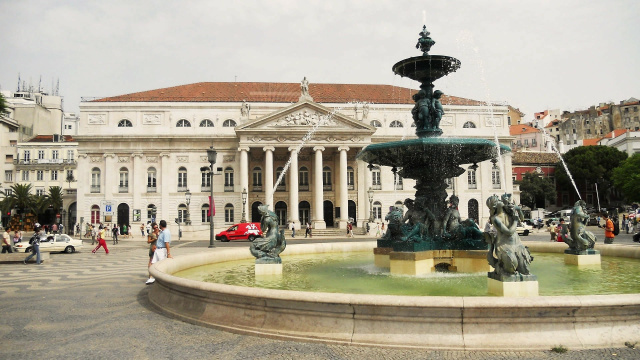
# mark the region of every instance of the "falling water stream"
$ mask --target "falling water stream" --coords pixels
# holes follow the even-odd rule
[[[561,153],[559,151],[556,146],[555,141],[545,130],[543,127],[539,128],[542,132],[544,136],[551,145],[552,150],[556,153],[558,157],[561,161],[566,172],[580,200],[582,200],[582,199],[572,175],[569,170],[567,165],[564,160]]]

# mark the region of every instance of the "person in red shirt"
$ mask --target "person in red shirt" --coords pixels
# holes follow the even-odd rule
[[[604,227],[605,231],[605,244],[609,244],[613,243],[615,237],[614,232],[614,226],[613,221],[609,218],[608,214],[604,213],[605,225]]]

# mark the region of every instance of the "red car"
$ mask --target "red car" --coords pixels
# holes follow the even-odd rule
[[[262,237],[262,232],[260,227],[260,223],[239,223],[241,224],[236,224],[223,231],[215,235],[216,240],[219,240],[225,242],[233,240],[248,240],[252,242],[258,237]]]

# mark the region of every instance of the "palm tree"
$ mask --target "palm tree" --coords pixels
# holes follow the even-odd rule
[[[49,188],[49,194],[47,194],[48,198],[48,204],[53,207],[54,211],[55,212],[59,212],[59,211],[63,206],[63,191],[61,187],[59,186],[53,186]]]
[[[16,184],[11,186],[9,194],[8,195],[6,191],[2,191],[2,193],[5,197],[2,201],[1,205],[3,212],[10,212],[14,208],[19,209],[21,216],[21,220],[24,220],[25,210],[33,211],[34,197],[31,193],[32,185],[30,184]]]

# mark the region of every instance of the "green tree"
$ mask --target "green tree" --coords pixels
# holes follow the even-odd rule
[[[33,193],[31,195],[32,185],[30,184],[15,184],[10,187],[11,191],[7,193],[7,191],[2,191],[2,193],[5,197],[2,201],[2,211],[7,212],[14,208],[18,209],[22,214],[26,211],[33,211],[34,197]]]
[[[6,101],[3,95],[1,93],[0,95],[0,114],[2,114],[6,109],[7,108]]]
[[[627,158],[627,154],[612,147],[604,146],[580,146],[572,149],[562,156],[575,182],[579,187],[587,183],[593,184],[597,183],[601,199],[606,195],[610,195],[613,184],[612,179],[613,169],[619,166],[621,162]],[[575,191],[569,177],[566,172],[562,162],[556,163],[555,173],[556,179],[559,189],[570,191]]]
[[[553,182],[550,179],[541,177],[533,173],[525,173],[522,180],[516,183],[520,185],[521,195],[521,203],[533,209],[538,208],[544,208],[546,205],[546,201],[553,202],[555,201],[557,196],[555,186]]]
[[[622,162],[619,167],[614,168],[612,178],[614,186],[622,192],[628,202],[640,202],[640,154],[634,154],[634,155]]]
[[[66,178],[66,182],[68,182],[69,186],[69,188],[71,188],[70,186],[71,182],[72,182],[76,181],[74,177],[73,172],[69,171],[67,174]]]
[[[49,189],[49,193],[47,194],[48,198],[48,202],[51,207],[53,207],[53,209],[55,213],[59,213],[60,209],[63,205],[63,191],[61,187],[59,186],[51,186]]]

